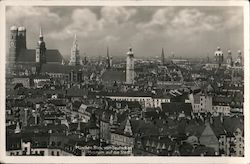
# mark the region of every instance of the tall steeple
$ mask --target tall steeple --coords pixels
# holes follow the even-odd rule
[[[109,47],[107,47],[107,60],[106,58],[107,65],[107,69],[110,69],[111,65],[110,64],[110,60],[109,51]]]
[[[40,27],[40,30],[39,39],[37,43],[36,52],[36,62],[41,64],[46,63],[46,52],[45,54],[46,50],[46,45],[44,41],[43,36],[42,27]]]
[[[40,26],[40,33],[39,38],[43,38],[42,26],[41,28]]]
[[[165,60],[164,49],[162,47],[161,60],[161,64],[164,65],[165,64]]]
[[[72,49],[71,47],[71,56],[69,64],[70,65],[74,66],[79,65],[81,64],[80,60],[79,49],[77,41],[77,37],[75,33]]]

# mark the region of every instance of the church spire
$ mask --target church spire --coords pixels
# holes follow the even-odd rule
[[[39,38],[42,39],[43,39],[43,33],[41,25],[40,27],[40,31]]]
[[[37,43],[36,52],[36,62],[42,64],[42,63],[46,63],[46,45],[44,41],[43,36],[42,27],[40,27],[40,30],[39,39]]]
[[[77,44],[77,35],[75,33],[74,38],[73,45]]]
[[[80,57],[78,44],[77,41],[77,35],[75,34],[74,36],[73,45],[71,49],[71,56],[70,60],[69,65],[75,66],[77,65],[81,65],[81,61]]]
[[[107,46],[107,56],[109,59],[109,46]]]
[[[107,45],[107,68],[109,69],[111,66],[109,52],[109,47]]]
[[[165,63],[165,57],[164,52],[164,48],[162,48],[161,58],[162,62],[161,60],[163,66]]]

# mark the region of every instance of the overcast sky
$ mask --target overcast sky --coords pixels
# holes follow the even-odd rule
[[[211,58],[217,46],[221,47],[225,54],[229,48],[235,57],[238,49],[243,50],[243,9],[240,7],[161,7],[114,7],[108,6],[100,7],[71,7],[67,6],[63,7],[7,7],[6,21],[7,31],[11,25],[24,26],[27,28],[27,44],[28,48],[35,48],[39,33],[40,26],[42,26],[46,43],[47,49],[59,49],[63,56],[69,57],[75,32],[77,34],[81,56],[91,56],[106,55],[106,47],[109,46],[111,56],[118,56],[125,55],[129,47],[132,46],[136,56],[160,56],[162,47],[164,48],[166,56],[170,56],[171,52],[174,52],[175,56],[190,57],[205,57],[210,54]],[[9,37],[9,31],[6,36]]]

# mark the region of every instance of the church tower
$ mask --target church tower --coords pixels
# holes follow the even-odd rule
[[[226,60],[227,64],[227,67],[232,67],[233,65],[232,54],[230,50],[228,50],[227,62]]]
[[[220,67],[223,62],[224,58],[223,56],[223,52],[222,52],[220,47],[217,47],[217,51],[216,49],[214,56],[215,61],[219,66]]]
[[[162,47],[161,60],[161,64],[164,65],[165,64],[165,60],[164,49]]]
[[[39,41],[37,42],[36,53],[36,62],[42,64],[46,63],[46,46],[44,41],[43,38],[42,28],[40,28],[40,30]]]
[[[26,45],[26,28],[24,27],[18,27],[18,48],[21,49],[26,49],[27,48]]]
[[[135,83],[134,82],[135,73],[134,70],[134,54],[131,47],[130,49],[129,47],[129,51],[127,52],[126,67],[126,83],[131,84]]]
[[[79,65],[81,64],[79,52],[79,47],[77,41],[77,37],[75,33],[75,39],[74,37],[73,45],[71,49],[71,55],[69,65],[74,66]]]
[[[243,59],[242,54],[240,50],[238,50],[238,54],[235,64],[237,66],[243,66]]]
[[[107,47],[107,56],[106,61],[107,67],[106,65],[107,69],[110,69],[112,66],[112,56],[109,55],[109,47]]]
[[[7,71],[12,72],[14,68],[17,55],[18,51],[17,53],[18,45],[17,46],[18,35],[18,28],[16,26],[12,26],[10,29],[10,38],[9,49],[8,64],[8,68],[9,70]]]

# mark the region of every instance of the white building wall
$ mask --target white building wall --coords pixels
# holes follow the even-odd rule
[[[135,73],[134,70],[134,58],[129,56],[127,56],[126,63],[126,83],[131,84],[135,83],[134,82]]]

